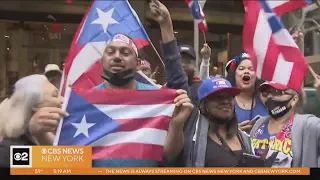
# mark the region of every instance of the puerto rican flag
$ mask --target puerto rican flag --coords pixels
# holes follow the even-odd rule
[[[188,6],[190,9],[192,13],[192,15],[195,21],[196,22],[198,23],[198,27],[200,31],[205,32],[209,31],[208,30],[208,27],[205,18],[205,16],[198,0],[185,0],[185,2]]]
[[[130,36],[136,42],[138,50],[150,44],[150,40],[137,15],[127,0],[122,0],[120,1],[94,1],[86,13],[74,37],[67,57],[65,61],[62,81],[61,82],[61,94],[64,95],[66,86],[71,86],[77,88],[93,88],[104,81],[101,77],[102,71],[101,59],[107,43],[115,34],[122,33]]]
[[[255,1],[245,0],[244,3],[246,13],[245,18],[243,36],[243,43],[245,51],[249,54],[256,70],[257,77],[264,80],[278,82],[296,90],[300,90],[305,76],[308,71],[307,62],[291,36],[282,23],[279,17],[285,13],[307,5],[312,1],[301,0],[271,1],[263,0]]]
[[[106,167],[124,166],[129,167],[139,166],[146,167],[153,166],[162,160],[163,151],[169,125],[175,106],[174,99],[177,95],[175,90],[171,89],[153,90],[142,91],[125,89],[121,90],[93,89],[75,89],[67,88],[66,94],[67,102],[64,104],[69,115],[62,120],[58,128],[54,145],[88,145],[93,146],[93,151],[92,156],[93,162],[93,166]]]

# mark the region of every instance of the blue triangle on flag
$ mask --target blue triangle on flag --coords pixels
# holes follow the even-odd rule
[[[88,145],[110,133],[114,132],[116,130],[121,127],[121,124],[111,118],[101,111],[95,106],[75,92],[71,91],[69,100],[66,111],[69,113],[69,117],[64,118],[60,134],[58,145]],[[76,136],[77,128],[71,123],[80,123],[85,116],[86,123],[90,123],[95,124],[88,129],[88,137],[83,133],[81,133]]]

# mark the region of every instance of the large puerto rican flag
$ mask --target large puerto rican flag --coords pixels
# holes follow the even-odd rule
[[[296,90],[300,90],[305,76],[308,70],[306,60],[291,36],[282,23],[279,17],[285,13],[306,6],[312,2],[308,0],[284,0],[286,1],[260,0],[255,1],[249,0],[244,0],[245,12],[246,10],[243,37],[243,43],[245,51],[249,54],[256,70],[257,77],[264,80],[277,82],[288,86]]]
[[[162,160],[163,151],[169,125],[175,106],[174,99],[177,95],[175,90],[171,89],[153,90],[142,91],[125,89],[123,90],[91,89],[75,89],[67,88],[65,98],[68,100],[65,102],[66,110],[70,115],[62,120],[58,128],[54,145],[88,145],[93,146],[93,152],[92,157],[94,166],[112,167],[119,166],[141,166],[146,167],[153,166]]]
[[[101,59],[107,43],[115,34],[120,33],[129,35],[136,43],[138,49],[150,44],[150,40],[137,15],[127,0],[122,0],[120,1],[94,1],[86,13],[75,35],[65,62],[63,76],[61,83],[61,94],[64,95],[66,86],[70,86],[78,88],[91,88],[103,82],[101,77],[102,71]]]

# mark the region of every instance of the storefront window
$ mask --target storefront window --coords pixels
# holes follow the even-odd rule
[[[6,94],[10,95],[14,84],[18,79],[24,76],[37,73],[43,73],[45,66],[50,63],[59,65],[62,70],[63,68],[63,64],[68,52],[75,33],[79,24],[60,24],[33,22],[26,22],[22,23],[16,22],[6,22],[7,30],[5,36],[5,45],[6,51],[5,55],[6,69],[6,79],[5,77],[6,85]]]

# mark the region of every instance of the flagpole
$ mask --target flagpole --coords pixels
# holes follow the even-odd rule
[[[157,51],[151,40],[150,39],[150,43],[152,47],[157,55],[163,66],[164,68],[165,66],[165,65],[161,57]]]
[[[205,32],[203,30],[202,32],[204,40],[205,45],[207,43],[206,38]]]
[[[200,66],[199,61],[200,61],[199,54],[199,31],[198,24],[194,19],[194,48],[196,55],[196,76],[200,75],[199,74],[199,64]],[[206,0],[202,0],[204,1],[199,1],[199,3],[202,9],[203,9],[204,6],[206,2]]]
[[[67,107],[71,92],[71,82],[69,82],[71,81],[67,82],[65,90],[64,98],[62,106],[62,110],[65,111],[66,111]],[[61,131],[62,123],[63,125],[63,120],[64,118],[62,117],[59,122],[59,125],[58,125],[55,137],[53,144],[53,146],[57,146],[59,141]]]
[[[194,48],[196,55],[196,76],[200,75],[199,74],[199,33],[198,24],[194,19]]]

